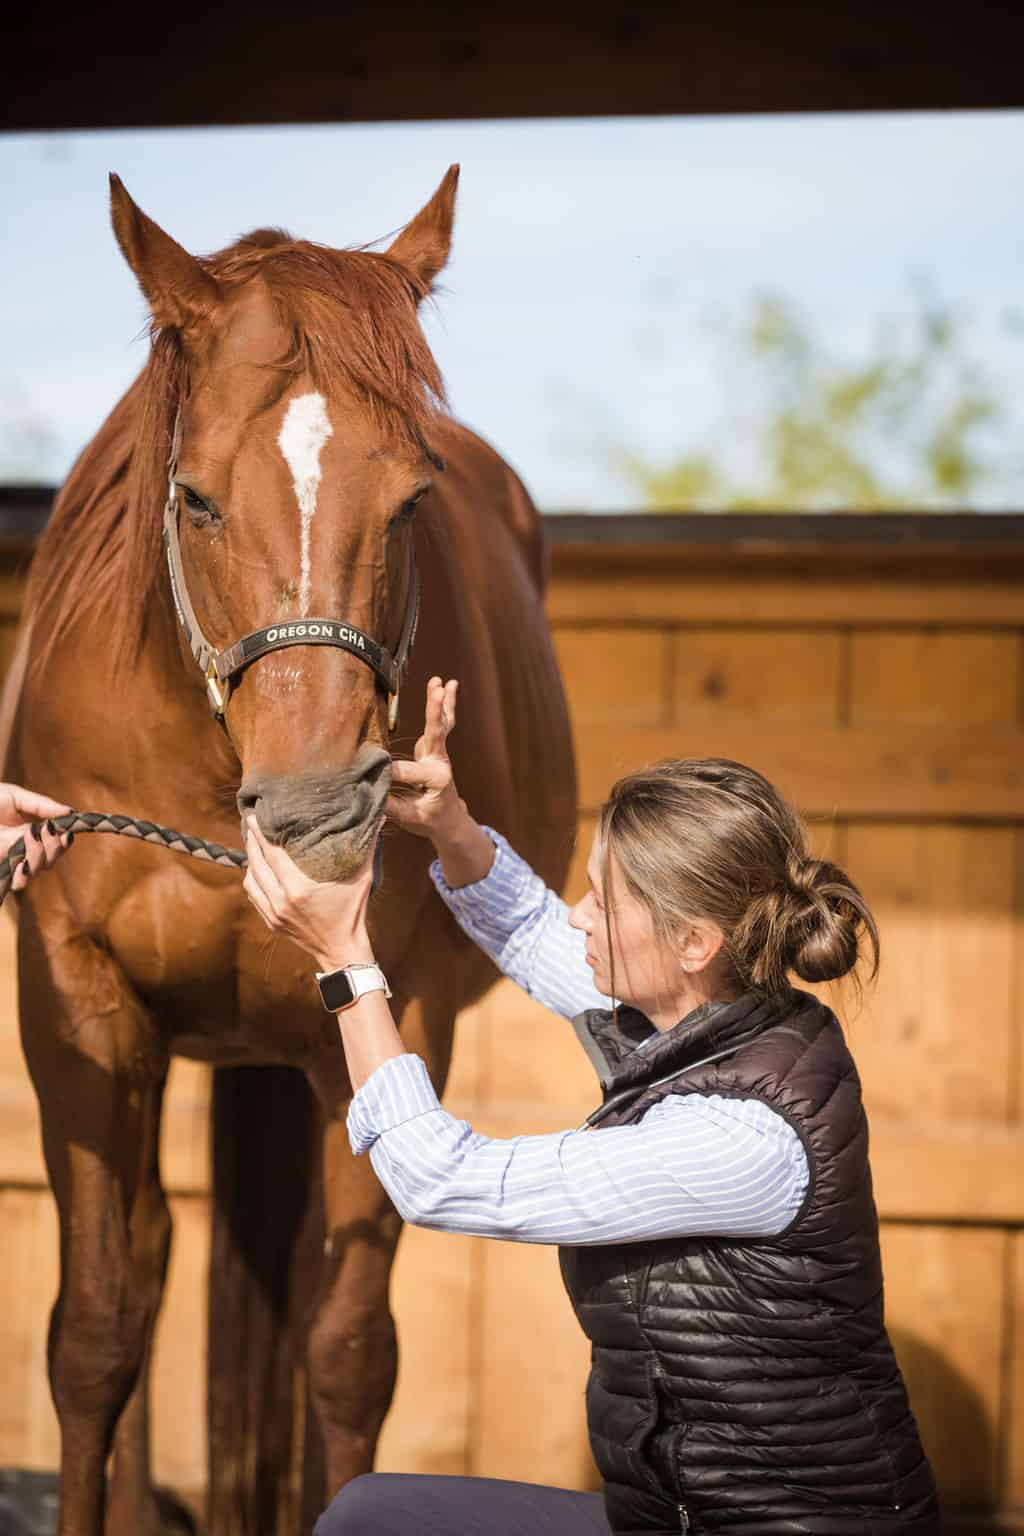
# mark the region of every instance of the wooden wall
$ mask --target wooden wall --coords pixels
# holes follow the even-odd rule
[[[1024,984],[1024,553],[1016,551],[761,543],[556,546],[549,606],[574,716],[581,782],[580,848],[569,891],[577,893],[596,807],[616,773],[660,755],[727,755],[752,762],[788,792],[813,819],[815,839],[863,885],[881,924],[885,956],[880,981],[860,1002],[848,991],[838,998],[865,1081],[884,1239],[889,1321],[927,1443],[959,1531],[999,1529],[1024,1529],[1024,1387],[1024,1134],[1021,1129]],[[593,1482],[582,1407],[587,1354],[561,1291],[553,1252],[411,1231],[404,1237],[393,1286],[403,1354],[398,1392],[378,1461],[384,1469],[462,1471],[588,1486]],[[0,1314],[0,1465],[53,1466],[57,1439],[44,1373],[46,1319],[55,1286],[54,1222],[38,1149],[34,1105],[16,1040],[10,927],[0,924]],[[163,1147],[177,1226],[171,1280],[156,1351],[155,1458],[161,1478],[196,1497],[204,1481],[202,1293],[206,1258],[205,1071],[178,1062],[172,1080]],[[502,983],[461,1021],[448,1105],[490,1134],[548,1130],[577,1122],[596,1100],[592,1073],[565,1027]],[[17,582],[0,580],[8,630],[17,608]]]

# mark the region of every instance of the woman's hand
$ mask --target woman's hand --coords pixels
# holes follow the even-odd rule
[[[493,842],[470,814],[455,785],[452,767],[446,748],[447,737],[455,725],[458,681],[444,682],[435,675],[427,684],[424,732],[415,745],[413,762],[395,759],[392,763],[392,783],[399,788],[388,796],[386,815],[404,830],[432,839],[448,885],[453,889],[477,882],[488,874],[494,859],[495,850]]]
[[[19,838],[25,837],[25,857],[15,868],[10,888],[16,891],[23,890],[31,876],[51,867],[71,844],[73,834],[56,832],[49,823],[50,818],[66,814],[71,807],[13,784],[3,783],[0,787],[0,858],[4,858]],[[33,828],[36,823],[43,823],[34,833]]]
[[[434,839],[465,810],[455,786],[452,767],[446,748],[447,736],[455,725],[458,682],[454,679],[445,683],[435,675],[427,683],[424,731],[414,747],[414,761],[394,759],[392,765],[392,789],[386,804],[386,815],[404,830]]]
[[[374,842],[363,865],[349,881],[319,882],[308,879],[282,847],[267,843],[252,814],[245,821],[245,839],[248,867],[243,883],[247,895],[271,931],[287,935],[316,959],[320,971],[334,970],[350,964],[373,963],[374,958],[366,928],[366,911],[372,886]]]

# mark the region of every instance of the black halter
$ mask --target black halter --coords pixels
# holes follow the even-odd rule
[[[329,645],[349,652],[369,666],[388,695],[388,729],[395,729],[400,689],[415,640],[420,604],[420,580],[411,539],[409,545],[409,575],[407,603],[398,644],[393,654],[353,624],[336,618],[312,617],[286,621],[255,630],[218,652],[204,635],[190,600],[182,564],[178,530],[179,508],[175,480],[181,432],[180,410],[175,422],[169,470],[169,492],[164,514],[163,536],[175,608],[193,656],[205,676],[209,703],[216,718],[223,720],[233,680],[247,665],[272,651],[298,645]]]

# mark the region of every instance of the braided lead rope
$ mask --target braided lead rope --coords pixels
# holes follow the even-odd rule
[[[121,815],[73,811],[50,820],[58,832],[98,832],[124,835],[210,862],[239,869],[246,868],[247,858],[241,850],[229,848],[144,820]],[[0,862],[0,905],[9,892],[15,867],[26,854],[25,838],[19,838]]]

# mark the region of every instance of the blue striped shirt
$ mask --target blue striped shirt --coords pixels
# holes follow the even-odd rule
[[[354,1096],[347,1121],[353,1152],[368,1151],[377,1175],[405,1221],[441,1230],[540,1243],[593,1244],[699,1234],[772,1236],[787,1227],[801,1204],[808,1182],[807,1158],[797,1135],[783,1118],[761,1101],[698,1095],[665,1097],[634,1124],[501,1139],[482,1136],[441,1108],[421,1057],[409,1054],[384,1062]],[[436,887],[465,931],[531,996],[566,1018],[610,1002],[595,990],[585,959],[585,936],[568,926],[568,909],[497,833],[489,832],[496,846],[494,865],[482,881],[453,891],[436,863],[431,870]]]

